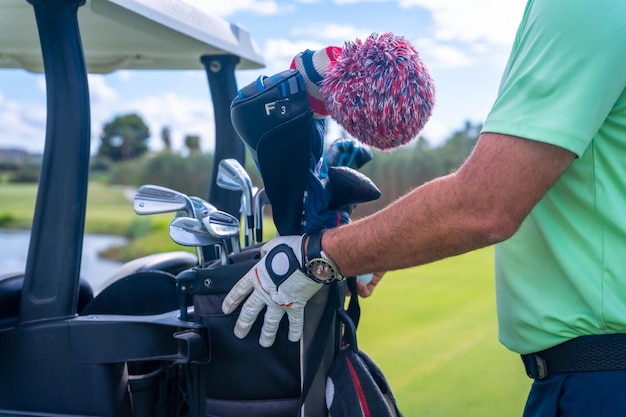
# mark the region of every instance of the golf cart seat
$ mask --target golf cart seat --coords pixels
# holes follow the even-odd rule
[[[17,322],[20,307],[20,303],[24,281],[24,273],[13,273],[0,276],[0,328],[12,325]],[[81,277],[79,285],[79,289],[77,311],[81,311],[93,298],[93,292],[89,283]]]
[[[182,251],[170,251],[172,252],[159,253],[145,256],[135,259],[124,264],[104,283],[103,288],[110,286],[116,281],[122,278],[138,272],[155,271],[164,271],[175,275],[182,271],[192,267],[198,263],[198,257],[190,252]]]
[[[175,279],[176,274],[197,264],[197,257],[189,252],[181,251],[176,251],[145,256],[126,263],[113,275],[105,283],[102,291],[95,296],[84,308],[78,310],[80,315],[104,314],[133,315],[147,315],[158,314],[176,310],[178,306]]]
[[[170,273],[158,270],[136,272],[117,280],[96,295],[84,308],[79,310],[80,315],[108,314],[125,315],[152,315],[177,310],[178,306],[175,280],[175,276]]]

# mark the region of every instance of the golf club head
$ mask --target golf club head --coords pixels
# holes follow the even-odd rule
[[[251,180],[248,174],[239,161],[233,158],[229,158],[219,161],[216,183],[219,187],[229,190],[242,192],[242,203],[246,227],[246,245],[251,244],[254,240],[254,218],[252,204],[253,206],[253,188]]]
[[[328,209],[335,210],[345,206],[352,206],[358,204],[376,200],[380,197],[381,193],[377,186],[373,183],[371,179],[357,170],[344,166],[335,166],[329,168],[328,175],[331,192],[331,198],[328,204]]]
[[[217,238],[209,233],[209,232],[204,226],[201,220],[188,217],[176,217],[170,224],[169,229],[170,237],[174,242],[183,246],[198,247],[199,264],[202,265],[204,264],[201,247],[211,246],[216,250],[215,259],[220,259],[223,266],[228,263],[228,251],[225,239]]]
[[[202,217],[201,221],[211,235],[217,238],[228,238],[238,236],[240,232],[240,227],[239,220],[230,214],[220,210],[214,210],[214,211],[207,213],[207,215]]]
[[[239,253],[241,248],[240,237],[240,224],[238,219],[230,214],[220,210],[216,210],[209,212],[204,212],[200,219],[210,234],[219,239],[230,239],[233,253]]]
[[[195,196],[191,196],[189,197],[194,205],[196,212],[196,218],[200,220],[207,215],[213,211],[217,210],[217,208],[203,199],[199,197]]]
[[[227,158],[220,161],[218,167],[218,172],[216,182],[219,187],[233,191],[243,191],[244,183],[249,176],[239,161],[233,158]],[[250,190],[253,188],[250,181],[249,183]]]
[[[208,232],[200,220],[189,217],[177,217],[170,222],[169,229],[170,236],[174,242],[183,246],[197,247],[210,245],[211,244],[219,243],[218,239],[216,238]]]
[[[133,199],[133,206],[136,213],[140,215],[144,215],[171,212],[175,212],[183,210],[189,213],[189,200],[187,196],[181,193],[171,189],[157,185],[147,184],[138,188]]]

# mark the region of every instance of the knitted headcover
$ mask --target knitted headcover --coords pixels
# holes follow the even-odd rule
[[[341,54],[341,48],[333,45],[317,51],[306,50],[297,54],[293,59],[289,68],[298,70],[302,76],[304,80],[308,101],[314,113],[314,118],[323,118],[329,115],[328,109],[326,107],[325,99],[321,94],[320,90],[326,71],[335,64],[337,59]]]
[[[381,150],[388,150],[407,143],[417,137],[431,115],[435,100],[435,90],[434,83],[418,52],[408,40],[391,32],[380,35],[373,34],[364,40],[346,41],[343,48],[331,46],[318,51],[305,51],[295,56],[291,66],[302,73],[307,91],[307,98],[317,117],[328,115],[351,135],[363,143]]]

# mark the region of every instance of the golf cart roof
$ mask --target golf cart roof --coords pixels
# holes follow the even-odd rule
[[[264,61],[246,29],[213,16],[182,0],[88,0],[79,9],[78,16],[87,69],[91,73],[106,73],[121,69],[139,69],[200,70],[205,68],[198,57],[208,55],[234,55],[240,57],[237,69],[260,68],[264,66]],[[36,24],[32,7],[26,0],[1,0],[0,5],[0,25],[3,35],[0,41],[0,68],[22,68],[31,72],[43,72],[43,62]]]

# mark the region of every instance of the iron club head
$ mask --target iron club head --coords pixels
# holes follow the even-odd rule
[[[253,188],[251,180],[248,174],[238,160],[230,158],[219,161],[216,183],[219,187],[229,190],[242,192],[242,205],[245,223],[246,246],[254,242],[254,218],[252,204],[253,206]]]
[[[200,220],[189,217],[178,217],[173,219],[169,226],[169,230],[170,236],[174,242],[183,246],[197,247],[198,248],[206,246],[218,246],[220,251],[219,256],[223,265],[228,264],[227,251],[224,239],[217,238],[208,231]]]
[[[134,209],[137,214],[144,215],[179,211],[183,210],[190,214],[193,208],[192,204],[187,196],[181,193],[171,189],[157,185],[147,184],[138,188],[135,194],[133,202]]]

